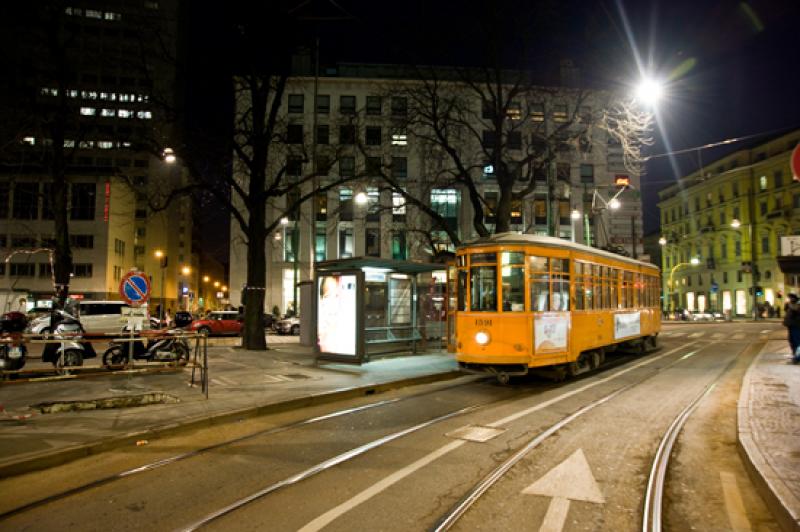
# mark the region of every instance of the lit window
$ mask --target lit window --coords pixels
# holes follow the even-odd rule
[[[392,130],[391,141],[391,145],[396,146],[407,146],[407,134],[405,129],[399,128],[395,128]]]
[[[759,189],[764,192],[767,188],[767,178],[765,175],[761,175],[759,179]]]
[[[545,116],[544,108],[544,104],[540,103],[533,103],[530,108],[531,120],[534,122],[544,122]]]
[[[24,144],[31,145],[31,146],[35,145],[35,138],[31,136],[30,136],[22,138],[22,143]]]
[[[97,147],[101,149],[111,149],[114,147],[114,143],[111,141],[98,141],[97,143]]]
[[[126,102],[134,101],[134,95],[126,93],[122,93],[120,94],[119,95],[119,101]]]
[[[42,88],[41,89],[41,94],[47,96],[57,96],[58,94],[58,90],[54,88],[44,87]]]
[[[86,9],[85,16],[88,18],[102,19],[102,12],[97,10]]]
[[[129,118],[133,117],[133,111],[130,110],[120,109],[119,108],[118,115],[121,118]]]
[[[111,12],[108,12],[104,13],[104,20],[118,21],[121,20],[122,16],[120,13]]]
[[[116,110],[114,109],[107,109],[105,108],[101,110],[101,116],[106,117],[112,117],[116,116]]]
[[[403,195],[397,192],[393,192],[392,197],[392,205],[393,203],[392,212],[393,216],[404,216],[406,213],[406,201]]]
[[[517,102],[513,102],[508,105],[507,111],[507,118],[513,120],[517,120],[521,119],[521,114],[522,116],[520,104]]]
[[[99,99],[102,100],[109,100],[109,93],[105,92],[100,92],[99,95]]]
[[[151,119],[152,117],[152,112],[150,111],[138,111],[137,114],[137,118],[142,119]]]
[[[131,147],[131,143],[129,142],[122,142],[121,145],[121,147],[129,148]]]
[[[76,141],[67,139],[65,140],[64,141],[64,147],[67,148],[74,148],[75,146],[75,142]]]
[[[553,120],[556,122],[566,122],[568,117],[567,109],[567,105],[555,105],[553,112]]]
[[[93,148],[94,146],[94,141],[80,141],[79,144],[79,148]]]
[[[67,93],[68,97],[75,98],[79,97],[78,96],[78,91],[75,89],[71,89],[67,91]]]
[[[85,99],[93,99],[91,100],[97,99],[98,95],[99,94],[95,91],[81,91],[81,97]]]
[[[95,108],[87,107],[81,107],[80,112],[81,115],[86,116],[93,116],[97,113]]]

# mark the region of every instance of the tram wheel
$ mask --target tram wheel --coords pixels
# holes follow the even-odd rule
[[[497,378],[498,382],[502,385],[507,385],[510,381],[510,377],[507,373],[503,372],[497,374]]]

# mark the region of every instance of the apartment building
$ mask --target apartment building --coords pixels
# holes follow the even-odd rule
[[[728,155],[710,162],[659,193],[660,199],[663,288],[666,309],[711,310],[730,313],[736,316],[752,316],[767,304],[773,308],[783,308],[786,293],[798,291],[798,276],[782,274],[777,259],[780,253],[781,237],[800,234],[800,187],[792,178],[789,156],[800,140],[800,130],[794,130],[752,143]]]
[[[354,180],[318,195],[295,212],[289,212],[266,246],[267,265],[266,308],[278,307],[282,313],[293,306],[297,283],[311,278],[315,261],[354,257],[377,257],[402,260],[431,261],[436,251],[454,250],[445,232],[433,227],[422,210],[406,202],[401,194],[386,187],[379,176],[386,174],[444,218],[463,242],[478,237],[472,223],[473,207],[464,186],[441,179],[446,162],[424,139],[424,135],[408,121],[409,97],[402,92],[419,84],[402,66],[340,64],[334,69],[326,69],[321,76],[297,76],[290,79],[281,111],[286,143],[272,146],[272,172],[285,165],[289,179],[315,173],[321,177],[297,186],[284,200],[268,205],[267,220],[278,219],[292,199],[344,175]],[[529,186],[524,173],[536,182],[529,195],[512,206],[512,230],[525,233],[548,234],[604,247],[618,247],[634,257],[642,253],[641,201],[638,194],[639,176],[626,170],[621,147],[596,128],[584,149],[561,148],[551,167],[529,173],[519,167],[519,188]],[[509,107],[507,119],[516,125],[505,141],[511,164],[526,157],[533,131],[552,132],[576,112],[587,118],[602,112],[601,105],[608,105],[608,95],[597,92],[581,100],[579,109],[574,90],[544,87],[527,91]],[[477,132],[486,127],[481,140],[466,136],[458,147],[470,162],[470,171],[485,201],[484,214],[488,229],[494,230],[493,212],[500,193],[493,167],[481,160],[481,142],[491,142],[487,114],[465,85],[453,80],[448,90],[459,93],[476,109],[472,126]],[[236,220],[231,221],[231,302],[239,302],[246,277],[246,245]],[[608,201],[616,195],[621,202],[619,210],[608,209]],[[615,184],[620,177],[632,185],[623,191]]]

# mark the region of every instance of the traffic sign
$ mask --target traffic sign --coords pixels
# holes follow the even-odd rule
[[[794,181],[800,181],[800,143],[794,148],[791,157],[791,167]]]
[[[119,291],[122,298],[130,305],[139,305],[145,303],[149,297],[151,288],[149,279],[143,272],[132,271],[125,275],[120,282]]]
[[[711,293],[717,293],[719,290],[719,286],[717,282],[716,281],[712,281],[710,289]]]

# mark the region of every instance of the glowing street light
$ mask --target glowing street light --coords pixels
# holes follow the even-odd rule
[[[659,245],[664,246],[669,242],[667,240],[664,236],[660,237],[658,241]]]
[[[355,199],[356,204],[360,205],[364,205],[368,202],[368,198],[367,194],[362,191],[363,192],[358,192],[355,196],[354,201]]]
[[[655,106],[661,98],[663,96],[664,90],[663,84],[659,81],[652,78],[644,78],[635,89],[635,98],[640,102],[648,106]]]
[[[163,151],[162,155],[165,162],[169,164],[173,164],[176,160],[176,157],[173,149],[171,148],[165,148]]]
[[[191,272],[191,268],[188,266],[183,266],[181,270],[182,274],[185,275],[189,275]]]
[[[731,225],[732,228],[737,229],[741,227],[741,223],[740,220],[736,219],[733,219],[730,225]]]
[[[621,205],[620,201],[616,198],[612,198],[608,203],[608,207],[613,210],[615,210],[619,209]]]

